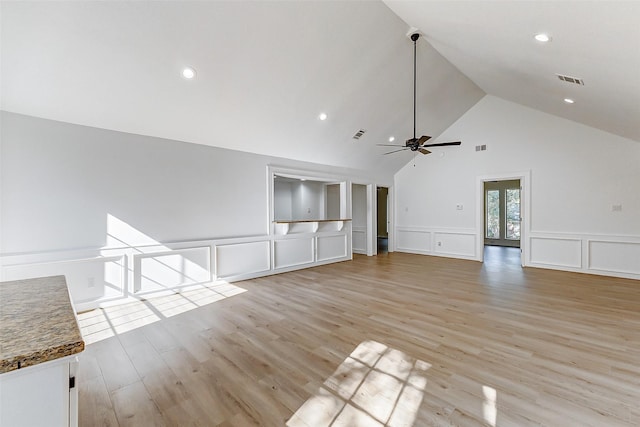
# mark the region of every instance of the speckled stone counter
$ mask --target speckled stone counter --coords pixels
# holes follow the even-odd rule
[[[70,299],[64,275],[50,277],[4,282],[0,282],[0,374],[78,353],[84,351],[84,344]]]

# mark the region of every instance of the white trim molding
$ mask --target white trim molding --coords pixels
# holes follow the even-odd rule
[[[396,251],[401,252],[467,259],[476,260],[475,247],[475,229],[465,229],[439,228],[415,226],[400,226],[395,228],[396,240]]]
[[[640,236],[625,235],[586,234],[576,234],[570,233],[530,231],[530,246],[532,250],[526,265],[533,267],[552,269],[633,279],[640,280]]]
[[[537,237],[532,236],[529,240],[530,254],[528,265],[535,266],[560,267],[561,268],[578,269],[582,269],[582,245],[580,239],[555,236]]]
[[[9,255],[0,258],[0,272],[5,281],[62,274],[66,275],[71,297],[78,311],[88,310],[120,301],[124,302],[154,295],[162,295],[203,283],[220,281],[233,282],[352,259],[351,248],[351,222],[345,222],[345,226],[339,231],[334,230],[282,235],[269,235],[163,243],[151,245],[129,246]],[[302,258],[297,251],[296,241],[303,241],[306,248]],[[154,267],[154,275],[145,274],[144,268]],[[145,280],[154,285],[146,289],[142,285]],[[288,251],[280,249],[292,245],[296,247]]]
[[[593,270],[609,274],[614,273],[619,273],[640,276],[640,238],[638,241],[620,240],[616,241],[600,239],[587,239],[586,244],[588,252],[587,264],[589,270]]]
[[[483,262],[484,250],[484,183],[488,181],[520,180],[521,192],[521,234],[520,238],[521,252],[521,265],[526,267],[530,249],[528,238],[531,226],[531,169],[526,171],[501,173],[477,176],[476,179],[476,225],[475,229],[476,237],[476,259]]]
[[[601,235],[530,231],[527,239],[520,241],[528,250],[524,262],[525,266],[609,276],[640,280],[640,236]],[[451,229],[415,226],[400,226],[395,228],[397,239],[396,251],[402,252],[481,261],[481,254],[473,250],[484,251],[483,239],[478,245],[476,229]]]

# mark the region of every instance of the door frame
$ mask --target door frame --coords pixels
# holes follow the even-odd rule
[[[530,246],[529,236],[530,232],[531,193],[530,189],[531,185],[531,169],[523,172],[507,173],[497,173],[488,175],[476,176],[476,246],[477,260],[483,263],[484,257],[484,223],[485,219],[484,204],[484,183],[488,181],[498,181],[519,179],[521,187],[521,234],[520,238],[521,260],[522,267],[528,265]]]
[[[374,254],[377,255],[377,220],[378,222],[377,213],[378,205],[377,188],[387,188],[387,194],[386,206],[387,214],[387,252],[394,252],[394,237],[393,214],[394,210],[393,195],[393,186],[383,184],[379,184],[374,187],[375,201],[373,208],[375,209],[373,233],[374,231]]]
[[[521,189],[522,185],[520,180],[498,180],[496,181],[485,181],[484,183],[485,203],[483,207],[483,211],[486,216],[487,208],[487,192],[493,190],[499,192],[499,216],[500,230],[498,238],[494,239],[488,238],[486,236],[487,226],[485,217],[484,246],[491,245],[510,247],[521,247],[521,239],[510,239],[506,238],[507,230],[505,226],[507,218],[506,199],[506,191],[510,189]],[[522,213],[522,209],[520,205],[519,214],[520,216]],[[507,185],[507,183],[511,183],[511,185]]]
[[[395,200],[395,186],[391,185],[388,186],[382,185],[388,188],[387,203],[387,220],[389,225],[388,230],[388,253],[395,251],[395,208],[396,205]]]
[[[375,201],[375,185],[371,183],[361,182],[356,180],[350,182],[349,188],[350,192],[349,197],[349,203],[350,209],[348,217],[353,218],[353,185],[360,185],[365,187],[366,195],[366,249],[365,251],[367,256],[375,255],[375,249],[376,245],[374,242],[376,238],[374,221],[375,217],[374,213]],[[352,226],[353,228],[353,221]]]

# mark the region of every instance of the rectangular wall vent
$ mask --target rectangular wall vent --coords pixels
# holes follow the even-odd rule
[[[555,75],[561,80],[566,82],[580,85],[584,85],[584,81],[582,79],[575,77],[574,77],[558,74]]]
[[[366,131],[367,130],[360,129],[352,138],[357,140],[361,138]]]

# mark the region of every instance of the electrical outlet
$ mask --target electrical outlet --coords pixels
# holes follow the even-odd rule
[[[441,247],[442,246],[442,242],[440,241],[438,241],[437,244],[438,247]]]
[[[613,205],[612,206],[612,211],[615,212],[621,212],[622,210],[622,204],[615,204]]]
[[[456,207],[457,210],[463,210],[463,204],[457,204]]]
[[[89,277],[87,280],[87,287],[89,288],[93,288],[95,285],[95,278],[93,277]]]

